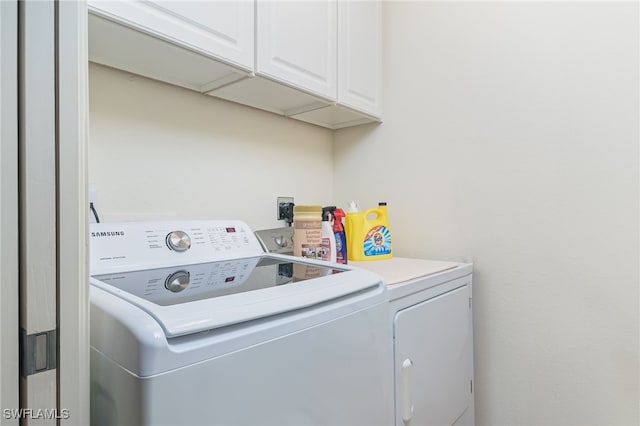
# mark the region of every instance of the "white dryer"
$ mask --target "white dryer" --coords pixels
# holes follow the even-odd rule
[[[389,288],[391,312],[394,336],[395,426],[451,425],[462,426],[474,426],[473,359],[472,293],[472,264],[395,257],[387,260],[359,262],[349,264],[369,270],[383,277]]]
[[[393,379],[387,372],[392,362],[390,325],[388,321],[388,291],[377,275],[363,270],[276,254],[265,254],[248,226],[240,221],[187,221],[179,222],[139,222],[91,224],[91,425],[388,425],[393,423]]]

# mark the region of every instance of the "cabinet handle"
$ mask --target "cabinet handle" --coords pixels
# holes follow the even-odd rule
[[[402,418],[404,423],[407,424],[410,422],[414,409],[414,407],[411,402],[410,389],[410,371],[413,364],[412,360],[408,358],[403,361],[401,369],[402,371],[402,385],[403,391]]]

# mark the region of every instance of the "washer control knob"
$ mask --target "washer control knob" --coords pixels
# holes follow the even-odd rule
[[[278,247],[283,248],[287,247],[287,241],[285,237],[284,236],[274,237],[274,241]]]
[[[166,244],[169,249],[179,252],[183,252],[189,249],[191,245],[191,240],[188,234],[182,231],[174,231],[169,233],[166,237]]]
[[[165,281],[165,288],[170,291],[176,293],[181,291],[185,289],[189,285],[190,281],[190,275],[188,271],[181,270],[176,272],[175,272],[168,276]]]

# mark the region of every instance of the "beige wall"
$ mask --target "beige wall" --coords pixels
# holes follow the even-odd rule
[[[98,65],[90,64],[90,125],[89,186],[97,191],[99,210],[104,220],[221,219],[227,218],[245,220],[254,230],[282,225],[276,219],[276,196],[294,196],[297,203],[331,203],[333,194],[332,145],[332,131],[250,108]]]
[[[638,3],[578,2],[386,2],[383,9],[385,50],[384,124],[337,131],[334,142],[335,198],[340,205],[355,197],[363,207],[388,200],[396,255],[474,261],[474,285],[477,424],[484,425],[588,425],[639,424],[639,210]]]
[[[638,15],[638,3],[574,2],[565,3],[493,2],[386,2],[384,6],[385,44],[385,123],[331,132],[327,130],[99,66],[90,67],[90,186],[98,191],[100,210],[106,220],[181,218],[240,218],[256,229],[275,226],[275,196],[295,196],[298,203],[336,203],[342,205],[355,198],[364,207],[388,200],[396,255],[474,261],[476,403],[478,425],[639,424],[639,288]]]

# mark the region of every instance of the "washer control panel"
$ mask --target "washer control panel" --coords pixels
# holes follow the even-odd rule
[[[120,222],[91,224],[90,233],[90,266],[92,275],[105,273],[140,270],[165,266],[174,266],[261,255],[264,251],[253,232],[243,221],[176,221],[174,222]],[[184,283],[185,277],[178,277],[178,282],[165,284],[167,289],[177,289]]]

